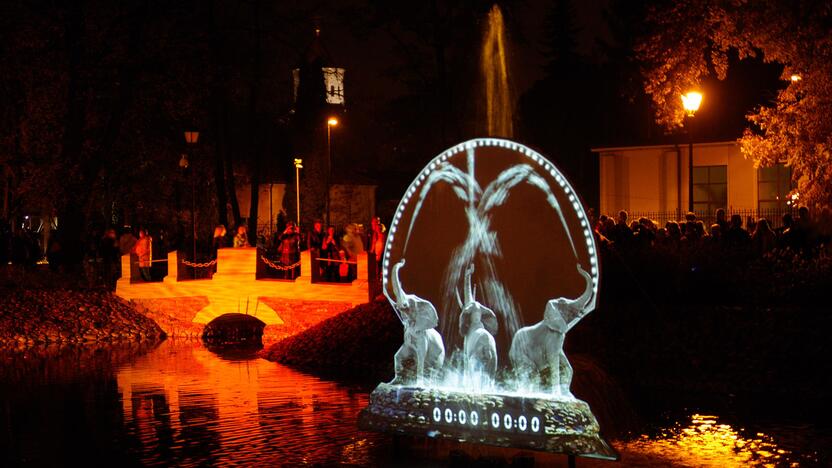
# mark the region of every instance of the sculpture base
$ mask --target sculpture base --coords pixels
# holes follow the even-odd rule
[[[503,447],[518,448],[612,460],[618,460],[619,454],[599,435],[599,426],[587,403],[576,399],[551,399],[538,396],[463,393],[458,391],[399,386],[382,383],[371,393],[369,406],[360,413],[359,428],[397,434],[444,438]]]

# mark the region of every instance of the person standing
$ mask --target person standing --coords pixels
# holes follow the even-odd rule
[[[139,238],[133,248],[133,252],[138,258],[138,263],[141,276],[144,281],[149,282],[153,279],[151,277],[152,255],[152,238],[148,233],[146,229],[140,229],[139,234]]]
[[[339,260],[340,258],[339,248],[335,234],[335,229],[332,225],[327,228],[327,233],[323,240],[321,252],[323,258],[331,260]],[[325,271],[324,276],[325,281],[332,282],[337,281],[339,271],[337,262],[327,261],[323,271]]]
[[[226,229],[224,225],[217,225],[214,230],[212,242],[212,258],[216,259],[218,250],[224,247],[225,243]]]
[[[248,247],[247,233],[247,229],[245,225],[241,225],[237,227],[237,232],[234,238],[234,242],[233,244],[234,248]]]
[[[99,250],[102,260],[104,279],[105,285],[110,292],[115,290],[117,280],[120,276],[120,251],[115,229],[109,227],[105,232],[99,243]]]
[[[295,265],[299,259],[299,239],[300,237],[298,228],[295,226],[294,221],[288,221],[285,229],[280,237],[280,263],[285,267]],[[285,271],[285,279],[294,279],[297,275],[298,266],[295,266]]]
[[[375,274],[377,279],[381,278],[382,268],[382,258],[386,240],[385,229],[379,217],[373,217],[371,223],[371,232],[370,251],[373,255],[376,267],[375,270]]]
[[[324,237],[324,233],[322,227],[322,222],[319,220],[315,220],[312,231],[307,235],[307,245],[312,263],[314,269],[316,264],[318,269],[316,277],[318,278],[322,277],[323,271],[323,267],[321,263],[316,260],[321,258],[321,250]]]

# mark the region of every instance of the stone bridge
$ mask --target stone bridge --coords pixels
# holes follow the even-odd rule
[[[267,325],[280,325],[284,323],[284,311],[274,309],[274,304],[283,304],[285,309],[304,302],[328,303],[342,310],[368,301],[369,295],[367,253],[358,255],[357,278],[350,283],[314,283],[311,276],[312,262],[308,251],[301,253],[301,274],[295,280],[256,279],[257,248],[227,248],[218,250],[216,270],[211,279],[177,280],[178,261],[176,252],[170,252],[167,258],[168,272],[162,281],[146,282],[132,278],[131,255],[123,255],[122,260],[122,277],[117,281],[116,295],[128,300],[144,301],[156,299],[201,298],[198,304],[203,305],[190,320],[198,324],[207,324],[215,318],[228,313],[241,313],[251,315],[261,320]]]

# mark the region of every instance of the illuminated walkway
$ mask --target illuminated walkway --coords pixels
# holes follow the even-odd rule
[[[212,279],[177,281],[177,252],[168,253],[168,273],[163,282],[145,283],[131,283],[130,254],[122,257],[122,278],[118,280],[116,295],[128,300],[203,297],[207,298],[207,305],[200,309],[192,319],[194,323],[206,324],[220,315],[234,312],[245,313],[255,316],[268,325],[284,324],[284,320],[269,304],[283,299],[291,301],[318,301],[344,303],[353,306],[368,302],[367,254],[360,254],[358,260],[358,278],[350,284],[312,284],[311,279],[311,261],[309,252],[301,252],[301,275],[295,281],[255,279],[257,253],[255,248],[219,249],[218,255],[217,270]]]

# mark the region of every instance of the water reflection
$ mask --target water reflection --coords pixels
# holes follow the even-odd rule
[[[179,345],[168,341],[155,351],[118,370],[116,378],[129,435],[136,438],[140,447],[142,462],[150,464],[168,462],[184,465],[224,464],[321,463],[342,461],[346,458],[357,464],[371,464],[371,450],[377,439],[373,435],[358,432],[355,425],[356,415],[367,403],[367,394],[314,378],[264,360],[254,358],[244,351],[236,351],[218,356],[197,343]]]
[[[638,454],[638,458],[643,457],[661,459],[675,466],[724,467],[767,466],[801,466],[806,463],[814,464],[820,461],[814,453],[794,453],[778,445],[773,436],[764,433],[738,429],[721,421],[716,415],[692,414],[688,422],[678,423],[661,431],[656,435],[642,435],[635,440],[625,443],[625,451]]]
[[[357,431],[357,414],[367,403],[368,390],[328,382],[261,359],[250,351],[236,349],[216,354],[197,342],[168,341],[153,348],[146,345],[102,348],[33,349],[24,353],[0,353],[0,466],[66,466],[80,463],[116,466],[171,466],[345,464],[371,466],[408,464],[430,466],[452,463],[448,445],[422,441],[394,446],[389,436]],[[832,439],[828,428],[821,430],[814,426],[742,425],[711,415],[689,414],[661,426],[659,431],[612,443],[622,454],[622,466],[828,466]],[[564,457],[536,457],[540,465],[563,464]],[[467,446],[474,460],[489,453],[485,447]],[[580,459],[579,466],[613,466],[606,462]],[[517,453],[508,451],[496,456],[509,461]]]

